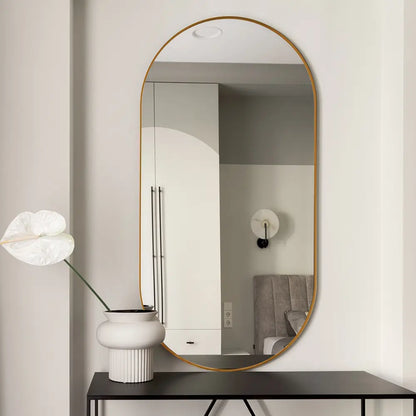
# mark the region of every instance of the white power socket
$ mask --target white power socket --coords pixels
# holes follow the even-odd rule
[[[232,303],[230,302],[224,302],[224,313],[223,318],[224,324],[224,328],[232,328]]]
[[[232,328],[232,318],[224,318],[224,328]]]

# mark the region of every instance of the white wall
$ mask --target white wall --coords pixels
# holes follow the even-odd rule
[[[318,300],[311,322],[298,343],[280,358],[258,370],[304,370],[359,369],[378,371],[380,367],[380,150],[380,4],[376,1],[335,2],[327,0],[311,3],[305,0],[294,3],[278,0],[207,2],[182,1],[173,3],[167,1],[141,2],[127,0],[121,4],[108,0],[76,1],[77,47],[85,51],[77,59],[77,77],[84,80],[76,96],[76,127],[84,133],[74,135],[87,163],[75,179],[84,192],[76,197],[81,205],[75,208],[75,218],[82,222],[81,237],[83,241],[82,267],[112,306],[128,306],[137,302],[137,151],[139,102],[138,95],[147,67],[158,48],[173,34],[191,22],[210,16],[230,14],[256,18],[279,29],[298,45],[310,63],[317,82],[319,98],[319,180],[319,255]],[[75,306],[83,311],[82,323],[75,321],[84,359],[77,371],[78,392],[74,399],[83,410],[82,400],[93,372],[107,369],[106,352],[96,344],[94,330],[102,318],[99,305],[87,296],[75,298]],[[171,414],[203,413],[208,403],[146,403],[112,403],[107,406],[109,415],[126,410],[127,415],[141,410],[145,414],[162,413],[168,405]],[[349,414],[359,403],[315,403],[310,404],[266,403],[272,413],[288,407],[295,416],[308,407],[308,414]],[[155,366],[160,370],[194,370],[160,351]],[[240,402],[225,405],[226,414],[241,414]]]
[[[380,214],[381,218],[381,267],[382,303],[381,335],[382,339],[397,339],[394,343],[382,342],[381,347],[381,366],[383,373],[393,381],[400,382],[402,377],[403,341],[402,309],[403,281],[397,277],[403,275],[403,150],[403,46],[400,42],[403,35],[401,31],[403,20],[403,3],[399,2],[393,6],[392,2],[384,1],[381,17],[384,25],[392,24],[392,30],[381,33],[382,44],[381,55],[381,96],[380,107],[381,111],[380,124],[381,147],[380,158],[380,176],[382,181]]]
[[[381,293],[380,316],[380,348],[381,358],[379,374],[393,382],[402,383],[403,379],[403,281],[401,277],[403,273],[403,95],[403,2],[400,1],[393,5],[390,1],[382,1],[381,16],[383,28],[389,26],[390,30],[381,32],[381,64],[380,137],[381,141],[380,154],[381,201],[380,208],[380,247],[381,251],[380,264]],[[396,414],[400,415],[402,411],[402,402],[385,402],[382,415]]]
[[[275,274],[313,274],[314,183],[314,166],[264,165],[243,165],[221,164],[220,168],[221,216],[221,292],[222,302],[233,302],[233,327],[222,329],[222,349],[233,350],[239,349],[253,354],[254,330],[253,279],[254,275]],[[251,231],[250,223],[252,215],[258,210],[263,208],[270,209],[279,216],[280,226],[278,233],[269,242],[267,249],[259,249],[256,244],[257,238]]]
[[[0,5],[0,186],[1,193],[0,230],[1,236],[10,222],[19,212],[52,209],[61,213],[69,220],[70,208],[70,0],[45,0],[39,3],[28,0],[1,0]],[[69,299],[70,295],[69,272],[65,264],[43,267],[35,267],[19,262],[1,248],[0,253],[0,412],[1,416],[31,415],[35,416],[54,415],[69,415]]]
[[[415,46],[416,32],[416,2],[409,0],[404,0],[404,7],[404,91],[403,122],[404,177],[403,191],[404,195],[403,203],[404,229],[404,246],[403,255],[404,259],[403,310],[403,381],[411,390],[416,390],[416,357],[415,353],[416,327],[415,323],[416,311],[416,304],[414,297],[416,290],[416,258],[415,254],[416,240],[416,160],[416,120],[415,116],[416,110],[416,50]],[[411,414],[408,406],[406,410]]]

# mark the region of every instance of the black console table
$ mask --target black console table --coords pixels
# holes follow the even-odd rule
[[[91,415],[92,400],[95,402],[94,415],[98,416],[98,402],[104,400],[212,400],[204,416],[210,413],[217,400],[243,400],[250,414],[255,415],[248,400],[257,399],[289,400],[334,399],[348,399],[361,401],[361,415],[365,416],[365,399],[413,399],[413,416],[416,416],[416,393],[365,372],[342,372],[231,372],[227,373],[211,372],[165,372],[155,373],[154,380],[145,383],[131,384],[125,384],[113,382],[108,379],[108,373],[95,373],[87,394],[87,416]]]

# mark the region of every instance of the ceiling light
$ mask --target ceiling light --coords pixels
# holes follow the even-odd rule
[[[196,29],[192,32],[193,36],[199,39],[211,39],[216,38],[222,35],[223,31],[219,28],[214,26],[207,26]]]

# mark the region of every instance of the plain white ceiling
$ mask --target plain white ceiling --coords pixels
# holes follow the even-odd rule
[[[302,64],[301,60],[293,48],[279,36],[270,30],[258,24],[242,20],[228,19],[207,22],[193,27],[180,34],[163,49],[157,58],[158,62],[212,62],[235,63],[293,64]],[[199,39],[193,36],[193,32],[202,27],[219,27],[223,32],[221,36],[211,39]]]

